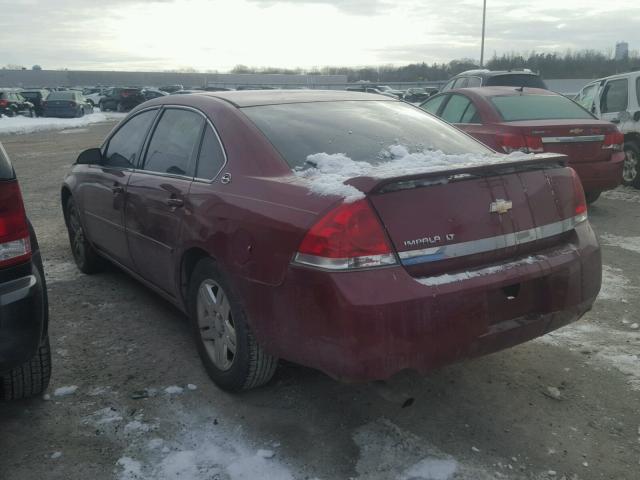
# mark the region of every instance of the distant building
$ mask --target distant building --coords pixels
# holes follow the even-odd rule
[[[620,60],[627,59],[629,56],[629,46],[628,42],[623,41],[621,42],[616,43],[615,52],[615,60]]]

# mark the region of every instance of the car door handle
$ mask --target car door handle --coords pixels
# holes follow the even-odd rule
[[[115,194],[120,194],[124,193],[124,187],[120,186],[121,185],[114,184],[111,189],[112,193]]]
[[[176,207],[181,207],[184,205],[184,201],[182,199],[176,198],[171,197],[166,200],[166,204],[171,207],[178,208]]]

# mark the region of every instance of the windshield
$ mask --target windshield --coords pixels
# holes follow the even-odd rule
[[[561,95],[511,95],[509,96],[500,96],[491,98],[491,103],[495,106],[502,118],[506,121],[544,120],[559,119],[593,119],[593,116],[573,101]]]
[[[307,168],[307,156],[319,153],[343,154],[355,161],[363,161],[374,165],[390,160],[385,150],[391,145],[404,145],[411,152],[421,152],[425,150],[439,150],[447,154],[476,153],[492,153],[489,149],[465,134],[417,108],[400,102],[386,101],[344,101],[260,106],[243,108],[243,112],[257,125],[292,168]]]

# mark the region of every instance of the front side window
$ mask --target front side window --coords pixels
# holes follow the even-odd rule
[[[142,144],[157,113],[157,109],[143,112],[129,119],[111,138],[108,144],[104,157],[104,165],[112,167],[129,168],[135,167]]]
[[[625,77],[624,79],[614,80],[607,83],[604,88],[601,101],[601,112],[604,113],[626,111],[628,104],[628,81]]]
[[[468,83],[467,81],[466,87],[470,88],[475,87],[480,87],[482,83],[481,77],[477,77],[473,76],[468,78]]]
[[[219,141],[215,133],[211,127],[207,124],[199,154],[196,176],[197,178],[210,180],[216,177],[223,166],[225,159],[223,151]]]
[[[454,84],[457,79],[456,79],[449,81],[442,89],[443,92],[448,90],[452,89]]]
[[[442,118],[450,123],[461,123],[465,113],[471,105],[471,103],[469,99],[461,95],[454,94],[450,98],[440,116]]]
[[[200,141],[204,120],[202,116],[194,112],[180,109],[166,109],[156,127],[148,147],[143,170],[176,175],[193,176],[195,160]]]

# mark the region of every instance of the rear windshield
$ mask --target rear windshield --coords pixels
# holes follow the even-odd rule
[[[20,94],[24,97],[28,99],[37,99],[41,95],[40,92],[26,92],[24,91]]]
[[[47,99],[48,101],[63,100],[75,100],[75,92],[61,91],[59,92],[54,92],[50,93]]]
[[[476,153],[492,153],[489,149],[465,134],[417,108],[400,102],[388,101],[344,101],[289,104],[248,107],[241,109],[267,137],[291,167],[297,169],[307,167],[306,160],[308,156],[319,153],[336,154],[341,153],[355,161],[363,161],[374,165],[390,160],[384,152],[389,146],[397,144],[407,147],[410,152],[421,152],[428,149],[439,150],[447,154]]]
[[[539,76],[530,74],[504,74],[502,75],[498,75],[487,78],[484,85],[487,86],[506,86],[523,87],[547,89],[547,86]]]
[[[6,180],[14,178],[14,174],[12,166],[1,142],[0,143],[0,180]]]
[[[492,103],[496,108],[504,121],[546,120],[559,119],[593,119],[594,117],[588,112],[571,100],[561,95],[511,95],[509,96],[497,96],[490,99]]]

